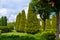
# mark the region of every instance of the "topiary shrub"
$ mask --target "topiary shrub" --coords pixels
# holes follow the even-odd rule
[[[42,32],[41,36],[42,38],[46,38],[46,40],[55,40],[56,35],[55,34],[54,32],[50,31],[44,31],[46,32]]]

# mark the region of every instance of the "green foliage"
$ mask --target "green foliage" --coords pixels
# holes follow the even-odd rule
[[[7,26],[7,17],[6,16],[2,16],[0,19],[0,26]]]
[[[52,15],[52,29],[54,29],[55,31],[56,27],[56,15]]]
[[[21,33],[17,34],[17,33],[10,34],[12,33],[4,34],[3,33],[0,37],[1,40],[48,40],[48,38],[53,38],[52,39],[53,40],[54,36],[54,34],[49,32],[45,32],[41,34],[38,34],[38,36],[29,34]],[[47,35],[47,39],[46,37]],[[46,34],[46,35],[45,36],[45,34]],[[48,35],[49,35],[49,36],[48,37]],[[49,39],[49,40],[50,40],[50,39]]]
[[[2,26],[2,21],[0,17],[0,26]]]
[[[5,15],[2,20],[3,20],[3,26],[7,26],[7,17]]]
[[[7,23],[7,26],[0,26],[0,29],[2,33],[12,32],[13,29],[14,31],[14,25],[11,23]]]
[[[29,8],[27,18],[27,22],[26,29],[25,29],[27,33],[35,34],[35,33],[39,32],[40,26],[40,22],[37,18],[36,14],[34,13],[33,12],[31,6],[31,5],[30,3]]]
[[[24,35],[1,35],[0,38],[2,40],[36,40],[36,38],[35,37],[31,35],[27,35],[23,36]]]
[[[21,27],[21,13],[19,13],[16,18],[16,28],[15,26],[16,31],[19,31],[20,28],[18,27]]]
[[[20,12],[17,16],[16,21],[16,31],[20,32],[24,32],[25,30],[26,24],[26,20],[25,11],[23,9],[21,14]]]
[[[50,29],[49,30],[51,29],[51,25],[50,21],[51,23],[50,19],[47,19],[46,22],[46,29]]]
[[[1,34],[1,29],[0,31],[0,36]]]
[[[4,33],[0,35],[0,39],[3,40],[55,40],[55,33],[50,31],[49,32],[45,31],[46,32],[43,32],[40,34],[35,35],[23,33],[12,33],[14,32],[10,33]]]
[[[50,13],[52,10],[49,4],[47,3],[41,1],[43,0],[33,0],[31,1],[33,12],[34,10],[34,13],[38,14],[39,13],[42,20],[44,20],[49,19]]]
[[[25,10],[22,10],[21,21],[21,25],[20,30],[21,32],[25,32],[26,23],[26,19]]]
[[[47,40],[55,40],[56,35],[55,34],[53,31],[45,31],[41,33],[41,38],[45,38]]]
[[[13,32],[11,31],[15,29],[14,28],[13,26],[0,26],[1,33]]]
[[[44,27],[44,21],[42,19],[42,30]]]
[[[31,2],[32,6],[33,7],[31,7],[33,12],[37,14],[40,14],[40,18],[44,21],[44,25],[43,28],[45,31],[46,25],[46,19],[49,19],[50,15],[51,10],[52,11],[51,7],[48,3],[44,2],[41,0],[32,0]]]

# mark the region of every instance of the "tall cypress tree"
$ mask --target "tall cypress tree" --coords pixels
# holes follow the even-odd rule
[[[21,22],[21,13],[19,13],[16,18],[16,28],[15,26],[16,31],[20,31],[21,24],[20,20]]]
[[[39,22],[35,13],[33,13],[31,6],[32,6],[31,3],[30,3],[28,11],[27,20],[26,32],[29,33],[30,33],[34,34],[38,32],[40,28],[40,20]]]
[[[54,29],[55,31],[56,27],[56,15],[53,15],[52,18],[52,29]]]
[[[26,17],[25,12],[26,11],[22,10],[22,13],[19,13],[16,18],[16,30],[19,32],[24,32],[25,31],[26,23]]]
[[[26,23],[26,19],[25,10],[22,10],[21,21],[21,23],[20,32],[24,32],[25,31]]]
[[[50,29],[51,31],[51,28],[50,19],[47,19],[46,22],[46,29],[49,30]]]

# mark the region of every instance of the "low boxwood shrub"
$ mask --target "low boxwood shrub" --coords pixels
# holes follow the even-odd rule
[[[42,32],[40,36],[42,37],[40,38],[45,38],[47,40],[55,40],[56,35],[55,34],[53,31],[45,31],[43,32]]]
[[[23,36],[15,35],[1,35],[0,39],[3,40],[35,40],[37,39],[33,36],[27,35]]]

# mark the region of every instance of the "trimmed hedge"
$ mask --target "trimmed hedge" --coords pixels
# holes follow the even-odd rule
[[[9,34],[11,35],[5,34],[3,35],[1,35],[0,38],[2,40],[38,40],[32,35],[25,34],[24,36],[24,34],[22,35],[13,35]]]
[[[3,33],[12,32],[13,28],[14,29],[11,25],[11,27],[7,26],[0,26],[1,33]]]
[[[39,37],[28,35],[22,36],[16,35],[1,35],[0,38],[2,40],[47,40],[44,38]]]
[[[32,35],[32,34],[20,33],[8,33],[4,34],[4,33],[0,35],[0,39],[3,40],[55,40],[56,35],[55,34],[55,33],[48,31],[50,32],[47,31],[45,31],[40,34]]]
[[[41,38],[45,38],[47,40],[55,40],[56,36],[54,32],[52,31],[45,31],[41,33]]]

